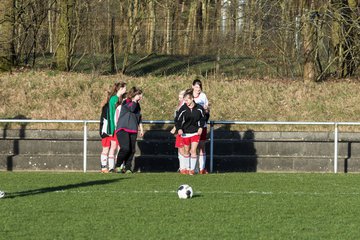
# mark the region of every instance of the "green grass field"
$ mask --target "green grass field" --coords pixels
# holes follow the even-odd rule
[[[360,175],[346,174],[299,174],[235,173],[186,176],[170,173],[135,174],[131,175],[83,173],[56,173],[0,172],[0,189],[6,192],[6,197],[0,200],[0,239],[354,239],[358,239],[360,207],[359,201],[360,191],[358,186]],[[191,184],[196,195],[191,199],[185,200],[178,199],[176,192],[178,186],[184,183]]]

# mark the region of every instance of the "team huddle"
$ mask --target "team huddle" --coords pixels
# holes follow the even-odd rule
[[[135,153],[135,147],[138,131],[140,131],[140,135],[143,135],[143,129],[141,121],[141,108],[139,103],[142,98],[142,90],[136,87],[133,87],[126,93],[126,84],[122,82],[120,83],[116,83],[110,93],[107,94],[107,98],[102,108],[100,123],[100,134],[102,138],[101,168],[101,172],[105,173],[109,172],[126,173],[132,173],[132,159]],[[115,153],[117,150],[117,158],[115,162]]]
[[[142,98],[142,90],[134,86],[126,93],[126,84],[123,82],[115,84],[102,105],[100,124],[100,135],[102,139],[101,168],[102,173],[114,172],[119,173],[132,173],[132,162],[135,152],[135,148],[138,131],[142,137],[144,135],[143,129],[140,102]],[[179,166],[179,173],[193,175],[197,172],[200,174],[206,174],[208,173],[205,167],[206,161],[205,143],[207,132],[206,124],[209,118],[209,103],[205,93],[202,90],[202,82],[197,79],[193,81],[192,88],[179,92],[179,103],[175,113],[175,126],[171,131],[176,137],[175,146],[178,150]],[[116,152],[117,156],[115,160]]]

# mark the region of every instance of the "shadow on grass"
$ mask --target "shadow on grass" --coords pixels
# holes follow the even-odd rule
[[[194,193],[192,197],[193,198],[199,198],[203,197],[203,195],[199,193]]]
[[[161,76],[191,74],[206,75],[215,73],[225,75],[233,75],[250,76],[259,71],[259,66],[265,65],[252,56],[232,56],[224,55],[220,56],[220,60],[217,60],[217,56],[209,54],[205,55],[167,55],[154,53],[148,56],[136,54],[130,54],[127,68],[125,74],[129,76],[140,77],[148,75]],[[105,54],[93,55],[85,54],[87,55],[78,55],[74,56],[74,62],[79,62],[73,70],[74,72],[91,73],[97,72],[103,75],[111,75],[110,66],[110,60],[109,56]],[[37,57],[37,68],[51,68],[48,63],[53,59],[52,55],[46,55]],[[118,55],[116,61],[117,71],[121,73],[122,64],[124,60],[124,55]],[[219,65],[217,70],[215,65]]]
[[[151,61],[148,60],[140,63],[135,66],[130,67],[127,72],[127,74],[135,77],[144,76],[150,74],[157,76],[183,74],[201,64],[214,62],[216,60],[215,56],[189,56],[167,55],[156,55],[156,57],[152,56]],[[207,65],[206,69],[210,67]]]
[[[92,181],[84,182],[73,184],[64,185],[52,187],[48,187],[36,189],[31,190],[8,193],[7,194],[5,198],[10,198],[23,197],[33,195],[43,194],[48,193],[73,189],[77,188],[86,187],[97,185],[104,185],[109,184],[120,181],[120,180],[124,180],[124,178],[119,179],[101,180]]]

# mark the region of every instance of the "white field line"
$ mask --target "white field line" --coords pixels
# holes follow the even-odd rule
[[[337,195],[360,195],[360,192],[345,192],[341,193],[337,192],[278,192],[256,191],[241,191],[237,192],[227,191],[195,191],[193,195],[219,195],[217,194],[224,195],[293,195],[297,196],[306,195],[320,196]],[[103,193],[126,194],[173,194],[177,192],[176,190],[168,191],[155,190],[151,191],[138,191],[136,190],[132,191],[100,190],[91,190],[93,191],[85,190],[59,190],[55,193],[75,193],[86,194]]]

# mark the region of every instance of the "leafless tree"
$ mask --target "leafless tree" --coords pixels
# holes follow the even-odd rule
[[[54,55],[53,61],[59,69],[71,71],[83,60],[87,58],[93,70],[106,67],[112,72],[117,72],[117,61],[122,72],[126,73],[128,69],[154,54],[181,55],[186,57],[197,56],[204,56],[214,61],[214,72],[219,73],[223,71],[221,62],[228,58],[238,58],[247,57],[260,64],[259,71],[267,71],[276,72],[278,76],[285,77],[303,76],[304,81],[317,81],[332,76],[343,78],[358,74],[360,43],[360,4],[358,0],[202,0],[46,0],[3,0],[0,4],[0,45],[1,68],[7,69],[11,66],[22,65],[35,66],[39,54],[45,56]],[[228,66],[236,74],[241,71],[236,66]]]

